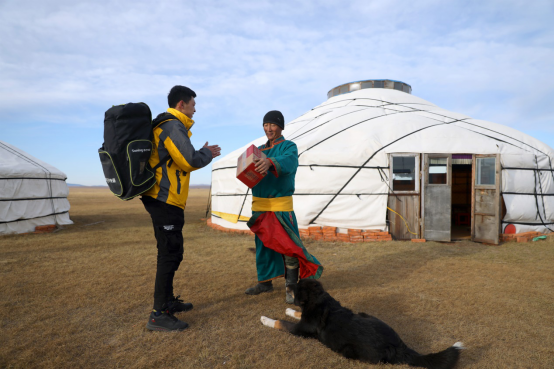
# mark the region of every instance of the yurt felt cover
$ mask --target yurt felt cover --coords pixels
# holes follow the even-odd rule
[[[7,143],[0,141],[0,234],[33,232],[36,226],[56,224],[61,225],[72,224],[69,215],[70,204],[67,199],[69,192],[65,174],[56,168]]]
[[[465,115],[448,111],[420,98],[397,90],[373,88],[360,90],[333,97],[287,124],[283,133],[285,139],[294,141],[298,145],[299,161],[294,198],[294,207],[300,228],[305,228],[311,225],[334,226],[341,228],[370,229],[386,229],[387,198],[390,192],[389,153],[407,153],[500,154],[502,167],[502,193],[507,211],[503,221],[503,227],[512,222],[519,232],[534,230],[545,232],[554,229],[554,173],[552,165],[554,152],[550,147],[536,139],[517,130],[500,124],[474,119]],[[230,153],[212,165],[212,222],[228,228],[247,229],[245,221],[251,216],[251,191],[236,178],[236,159],[250,144],[261,145],[268,140],[263,136]],[[218,216],[219,214],[240,215],[239,222],[233,223]]]

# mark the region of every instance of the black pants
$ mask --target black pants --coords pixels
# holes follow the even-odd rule
[[[184,210],[176,206],[170,205],[147,196],[143,196],[141,199],[146,209],[149,213],[152,219],[157,246],[157,269],[155,282],[154,301],[154,309],[158,310],[162,310],[164,304],[173,297],[173,278],[183,258],[184,251],[182,229],[184,225]]]

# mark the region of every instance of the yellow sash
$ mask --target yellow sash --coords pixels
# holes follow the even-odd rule
[[[274,198],[261,198],[252,196],[252,211],[257,212],[263,212],[267,211],[276,212],[293,212],[293,197],[289,196]]]
[[[214,211],[211,213],[222,218],[223,219],[233,223],[237,223],[239,220],[242,221],[249,221],[249,217],[242,216],[241,214],[240,218],[238,215],[220,212]]]

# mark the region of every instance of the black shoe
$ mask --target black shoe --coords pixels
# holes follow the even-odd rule
[[[167,310],[171,313],[173,314],[179,312],[185,312],[189,311],[193,309],[193,304],[191,303],[184,303],[184,301],[178,298],[181,296],[176,296],[178,297],[174,297],[167,302]]]
[[[168,311],[163,311],[159,316],[156,316],[154,312],[151,312],[146,328],[153,331],[180,331],[184,330],[190,326],[186,322],[178,320],[175,316]]]
[[[249,288],[245,291],[245,294],[250,295],[259,295],[257,294],[268,292],[268,293],[273,291],[273,286],[272,281],[268,281],[270,282],[259,283],[253,287]]]

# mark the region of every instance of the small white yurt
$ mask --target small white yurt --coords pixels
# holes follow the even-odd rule
[[[56,168],[42,161],[7,143],[0,141],[0,234],[33,232],[37,226],[54,225],[62,225],[73,224],[68,215],[70,206],[67,198],[69,191],[65,174]]]
[[[498,244],[500,234],[530,231],[549,232],[554,229],[554,150],[544,143],[513,128],[448,111],[411,94],[411,86],[399,81],[387,80],[366,80],[341,85],[329,91],[326,101],[285,125],[284,138],[296,142],[300,154],[293,201],[300,229],[310,226],[332,226],[345,229],[377,229],[389,231],[395,239],[411,239],[424,238],[428,240],[447,241],[462,238]],[[266,142],[265,136],[236,150],[214,163],[212,169],[212,223],[231,229],[247,229],[246,222],[251,215],[251,191],[236,178],[236,159],[251,144],[258,146]]]

